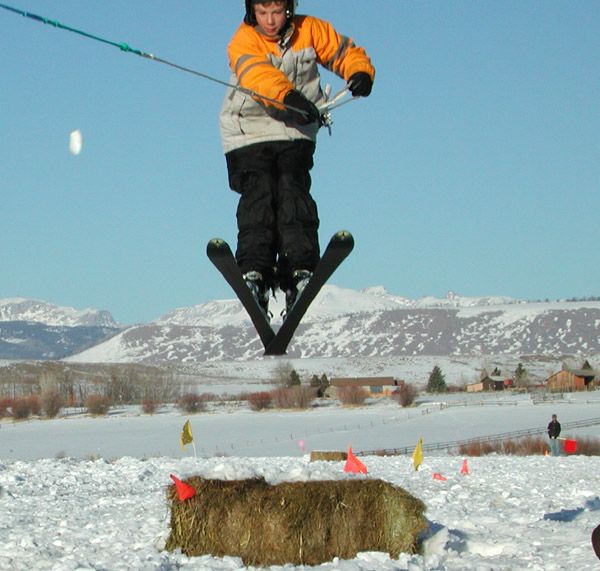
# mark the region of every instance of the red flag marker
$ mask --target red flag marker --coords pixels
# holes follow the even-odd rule
[[[445,477],[440,473],[436,473],[438,472],[434,473],[433,474],[433,479],[441,481],[447,481],[447,478]]]
[[[354,455],[351,447],[348,448],[347,458],[346,462],[344,466],[344,471],[346,472],[367,474],[367,469],[365,465]]]
[[[182,481],[172,474],[171,473],[170,477],[173,481],[175,485],[179,500],[184,501],[193,498],[196,494],[196,489],[190,485]]]
[[[467,459],[464,459],[460,472],[463,475],[469,475],[470,471],[469,470]]]

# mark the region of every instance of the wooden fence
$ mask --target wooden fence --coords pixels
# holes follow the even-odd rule
[[[463,445],[485,442],[495,442],[547,433],[546,427],[537,427],[535,428],[525,429],[486,436],[472,438],[463,440],[459,440],[437,443],[423,444],[422,448],[424,452],[431,451],[445,451],[450,452],[454,451]],[[356,456],[380,455],[384,456],[405,455],[412,454],[416,446],[406,446],[406,447],[355,452]],[[591,419],[566,423],[562,423],[562,427],[563,431],[572,429],[583,428],[591,426],[600,425],[600,417]]]

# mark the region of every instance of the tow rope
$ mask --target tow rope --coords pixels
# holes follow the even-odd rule
[[[57,21],[1,3],[0,8],[10,12],[33,20],[39,23],[50,25],[56,28],[77,34],[89,39],[119,48],[123,52],[130,53],[168,66],[241,92],[249,96],[284,107],[295,112],[308,115],[304,110],[298,109],[239,85],[235,85],[199,71],[161,58],[151,53],[138,49],[133,48],[126,43],[113,41],[63,24]],[[321,119],[321,125],[326,126],[331,134],[332,119],[329,111],[354,99],[347,99],[343,102],[339,102],[340,98],[348,93],[348,89],[344,89],[331,100],[322,104],[318,109],[322,112]],[[326,98],[328,94],[326,89]]]

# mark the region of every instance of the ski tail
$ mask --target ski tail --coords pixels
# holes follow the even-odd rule
[[[207,245],[207,255],[210,260],[223,276],[234,292],[248,314],[259,336],[264,347],[267,348],[274,338],[275,334],[264,312],[257,302],[246,284],[232,252],[229,246],[225,240],[216,238],[209,241]]]
[[[302,318],[312,302],[323,286],[344,260],[351,252],[354,246],[354,240],[352,234],[347,231],[340,231],[332,236],[324,253],[316,267],[312,276],[287,315],[282,325],[270,343],[266,346],[265,355],[284,355],[289,344]]]

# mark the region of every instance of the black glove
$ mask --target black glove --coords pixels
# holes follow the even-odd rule
[[[364,72],[356,72],[349,78],[348,83],[348,87],[353,97],[361,96],[359,97],[366,97],[370,95],[372,88],[373,82],[371,78],[368,73]]]
[[[301,125],[306,125],[320,120],[321,115],[316,105],[307,99],[303,94],[296,90],[291,90],[284,98],[284,102],[293,121]]]

